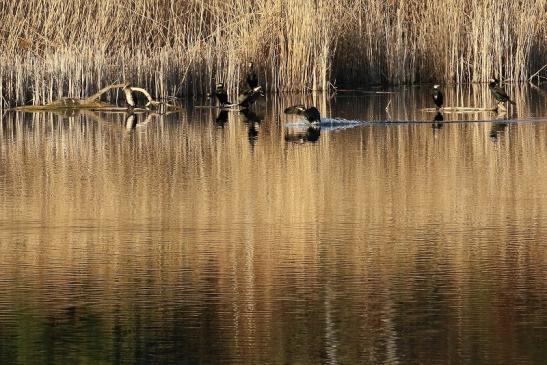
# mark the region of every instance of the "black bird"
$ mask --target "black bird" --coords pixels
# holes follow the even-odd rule
[[[244,91],[238,98],[238,105],[244,108],[249,108],[260,96],[264,96],[264,93],[261,86],[257,86],[257,87]]]
[[[440,85],[434,85],[433,87],[433,91],[432,95],[434,103],[436,104],[438,109],[442,107],[444,101],[444,97],[443,94],[440,89]]]
[[[317,108],[312,106],[312,107],[306,109],[303,105],[297,105],[286,108],[284,111],[286,114],[290,114],[303,115],[309,123],[314,124],[319,124],[321,120],[320,119],[320,114]]]
[[[231,104],[228,100],[228,95],[225,89],[224,88],[224,84],[222,83],[217,83],[214,95],[215,95],[219,102],[221,107]]]
[[[514,105],[516,104],[515,102],[511,100],[505,91],[499,84],[499,80],[494,78],[495,79],[490,79],[489,84],[489,88],[493,95],[496,100],[500,103],[509,102]]]
[[[254,68],[254,64],[251,62],[248,63],[248,68],[246,77],[246,81],[250,89],[254,89],[254,88],[258,87],[258,77],[256,73]]]

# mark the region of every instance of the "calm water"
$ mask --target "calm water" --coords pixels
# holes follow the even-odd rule
[[[186,106],[180,115],[136,117],[134,129],[124,114],[3,114],[0,125],[0,364],[35,364],[186,363],[309,364],[547,364],[547,111],[545,90],[511,89],[519,105],[503,116],[490,113],[445,114],[443,125],[432,122],[435,115],[418,110],[431,105],[428,88],[407,88],[381,94],[338,94],[336,98],[271,97],[255,107],[256,115],[218,114],[216,110]],[[287,105],[305,101],[317,105],[328,122],[335,118],[364,123],[335,123],[316,132],[298,125],[299,118],[280,113]],[[449,105],[492,105],[486,86],[446,91]],[[419,121],[423,123],[389,123],[385,121]]]

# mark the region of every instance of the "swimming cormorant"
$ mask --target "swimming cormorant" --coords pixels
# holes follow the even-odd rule
[[[254,68],[254,64],[251,62],[248,63],[248,68],[246,77],[246,81],[250,89],[255,89],[258,85],[258,77],[256,73]]]
[[[315,107],[305,108],[304,105],[297,105],[286,108],[284,111],[286,114],[290,114],[303,115],[309,123],[313,124],[317,124],[320,123],[320,114],[317,108]]]
[[[438,109],[442,107],[444,99],[443,93],[442,93],[440,89],[440,85],[437,85],[437,84],[433,86],[433,91],[432,95],[434,103],[436,104]]]
[[[500,103],[509,102],[514,105],[516,104],[515,102],[511,100],[505,91],[499,84],[499,80],[494,78],[495,79],[490,79],[489,86],[489,88],[496,100]]]

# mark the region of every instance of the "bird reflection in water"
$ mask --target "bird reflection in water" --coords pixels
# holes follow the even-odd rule
[[[304,105],[300,104],[298,105],[290,106],[284,110],[284,113],[289,114],[301,115],[305,117],[307,124],[307,128],[305,131],[301,128],[293,129],[295,128],[285,128],[285,141],[299,143],[311,142],[312,143],[319,140],[321,131],[321,119],[319,110],[313,106],[307,109]]]
[[[247,124],[248,128],[248,138],[249,142],[253,147],[256,142],[258,138],[259,128],[261,120],[262,122],[262,117],[259,116],[254,112],[248,109],[242,109],[239,113],[240,120]]]
[[[490,139],[494,142],[498,141],[499,135],[504,132],[507,126],[507,123],[503,122],[493,122],[491,126],[491,128],[489,134]]]
[[[491,128],[489,134],[490,139],[494,142],[498,140],[499,135],[504,132],[508,124],[505,121],[507,116],[506,111],[502,110],[497,114],[496,119],[501,121],[496,121],[492,123]]]
[[[300,143],[304,143],[308,142],[310,143],[314,143],[319,140],[321,133],[321,126],[309,125],[306,130],[300,129],[285,128],[285,141],[287,142]]]
[[[215,120],[215,124],[220,128],[224,128],[224,127],[228,120],[228,111],[226,110],[220,110]]]
[[[443,127],[444,117],[442,113],[439,112],[438,111],[433,120],[432,127],[434,132],[439,130]]]
[[[128,115],[125,121],[125,128],[127,132],[131,132],[132,131],[136,128],[137,122],[136,114],[132,113]]]

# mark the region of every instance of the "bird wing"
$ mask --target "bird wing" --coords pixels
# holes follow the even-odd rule
[[[299,104],[301,105],[297,105],[291,106],[289,107],[284,110],[284,113],[289,114],[303,115],[306,110],[304,106],[304,105]]]
[[[501,87],[497,85],[496,87],[495,85],[495,89],[497,93],[501,96],[505,98],[508,98],[508,96],[505,90]]]

